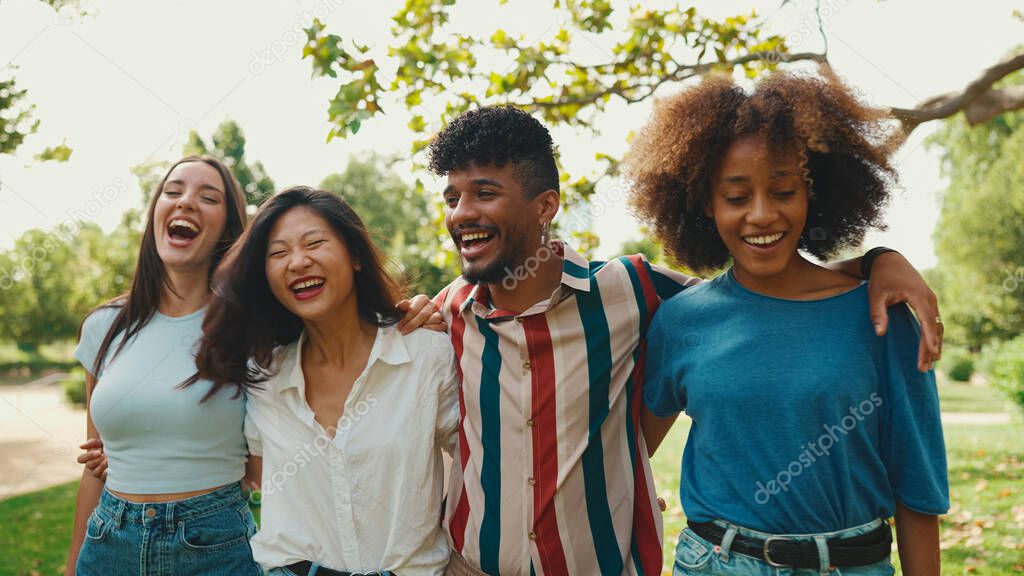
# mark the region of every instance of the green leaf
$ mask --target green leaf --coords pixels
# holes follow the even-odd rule
[[[62,142],[61,144],[47,148],[35,156],[35,160],[42,162],[50,161],[61,162],[67,162],[72,154],[73,150],[65,144],[67,142]]]

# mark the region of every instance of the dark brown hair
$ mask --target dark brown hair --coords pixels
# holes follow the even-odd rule
[[[208,395],[227,385],[254,386],[270,377],[274,348],[296,342],[303,329],[303,321],[279,302],[272,292],[266,276],[265,263],[270,232],[279,218],[288,211],[300,207],[310,209],[326,221],[344,243],[354,262],[359,262],[362,268],[353,275],[359,318],[373,325],[382,326],[395,324],[402,316],[395,306],[403,288],[385,268],[385,261],[371,239],[363,222],[345,201],[331,193],[301,186],[288,189],[270,198],[262,207],[241,239],[229,252],[213,278],[213,296],[204,319],[202,340],[196,357],[197,373],[186,384],[205,378],[214,382]]]
[[[639,132],[624,162],[624,173],[631,182],[631,203],[642,222],[647,223],[672,257],[694,270],[715,270],[728,262],[730,255],[705,210],[711,199],[711,180],[729,146],[738,138],[749,135],[765,136],[769,150],[796,151],[804,160],[809,193],[808,215],[798,246],[822,259],[839,249],[859,242],[869,227],[883,228],[881,213],[897,175],[889,160],[892,148],[887,144],[892,125],[887,111],[870,108],[859,103],[851,91],[824,65],[816,77],[776,72],[763,79],[749,95],[728,76],[713,76],[678,94],[658,102],[649,123]]]
[[[429,145],[429,169],[434,174],[444,176],[455,170],[462,170],[471,165],[484,166],[492,164],[500,168],[511,162],[514,176],[528,198],[532,199],[546,190],[560,191],[560,180],[555,155],[555,148],[549,132],[543,124],[526,112],[511,106],[490,106],[471,110],[457,117],[436,136]]]
[[[154,216],[156,204],[171,173],[179,165],[191,162],[202,162],[217,170],[223,180],[227,217],[224,233],[215,247],[207,277],[212,278],[214,270],[234,241],[241,236],[246,222],[245,210],[246,206],[245,198],[240,186],[227,167],[217,158],[207,155],[190,155],[179,160],[170,167],[152,194],[147,210],[146,225],[143,233],[131,286],[129,291],[97,307],[90,314],[101,308],[120,308],[100,345],[91,372],[98,378],[105,357],[114,339],[118,334],[125,333],[114,353],[115,356],[122,351],[127,342],[149,322],[157,310],[164,288],[174,293],[174,288],[170,284],[156,246]],[[78,337],[82,337],[80,325]]]

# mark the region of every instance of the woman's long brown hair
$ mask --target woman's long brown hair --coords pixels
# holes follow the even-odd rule
[[[372,241],[362,220],[346,202],[334,194],[302,186],[288,189],[274,196],[264,204],[242,237],[228,253],[213,279],[213,296],[204,318],[202,339],[196,358],[197,374],[186,381],[185,385],[204,379],[212,380],[211,395],[223,386],[236,385],[243,387],[255,386],[271,375],[274,348],[296,342],[303,329],[303,321],[279,302],[272,292],[267,279],[265,266],[269,236],[274,225],[283,214],[295,208],[310,209],[326,221],[345,245],[353,261],[362,264],[354,276],[358,314],[362,320],[372,325],[385,326],[395,324],[402,316],[395,306],[403,291],[402,286],[385,268],[385,260]]]
[[[90,314],[99,309],[113,307],[119,309],[100,346],[91,371],[98,378],[103,365],[103,361],[118,334],[124,334],[114,353],[114,357],[122,351],[128,341],[134,336],[150,321],[157,310],[164,289],[174,292],[174,287],[170,285],[163,263],[156,248],[154,215],[155,208],[168,177],[178,165],[191,162],[202,162],[216,169],[223,181],[227,211],[227,219],[224,232],[214,250],[208,275],[211,279],[214,270],[235,240],[241,236],[246,222],[245,210],[246,202],[240,186],[226,166],[217,158],[207,155],[190,155],[179,160],[170,167],[153,193],[147,211],[146,225],[140,245],[136,268],[129,291],[97,307]],[[79,339],[82,333],[79,327]]]

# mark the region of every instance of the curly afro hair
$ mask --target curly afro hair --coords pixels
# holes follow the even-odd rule
[[[803,159],[809,193],[808,218],[800,239],[799,248],[824,259],[846,246],[858,244],[869,227],[884,228],[880,215],[897,177],[889,160],[892,150],[889,137],[892,125],[887,111],[865,107],[825,65],[816,77],[774,72],[761,81],[750,95],[727,76],[711,76],[692,88],[658,102],[649,122],[637,135],[624,162],[624,172],[632,185],[630,202],[640,220],[647,223],[672,257],[693,270],[707,271],[722,268],[731,257],[705,211],[711,199],[711,181],[728,147],[739,137],[754,135],[765,137],[769,150],[795,150]]]
[[[555,160],[555,150],[550,134],[543,124],[524,111],[510,106],[495,106],[471,110],[456,118],[436,136],[429,146],[429,170],[440,176],[473,165],[481,166],[493,164],[500,167],[512,162],[514,176],[530,200],[546,190],[559,191],[559,175]]]

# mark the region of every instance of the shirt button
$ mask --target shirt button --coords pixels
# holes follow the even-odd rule
[[[150,518],[154,517],[156,514],[156,510],[153,508],[147,508],[145,512],[146,516]]]
[[[530,486],[534,486],[535,484],[535,480],[533,476],[531,475],[528,479],[528,483]]]
[[[533,541],[536,540],[536,535],[534,531],[530,531],[528,534],[528,536],[529,540]]]
[[[534,420],[532,419],[528,419],[526,422],[527,426],[529,427],[533,427],[534,423]]]
[[[531,366],[531,363],[527,361],[523,363],[523,368],[526,370],[530,370]]]

